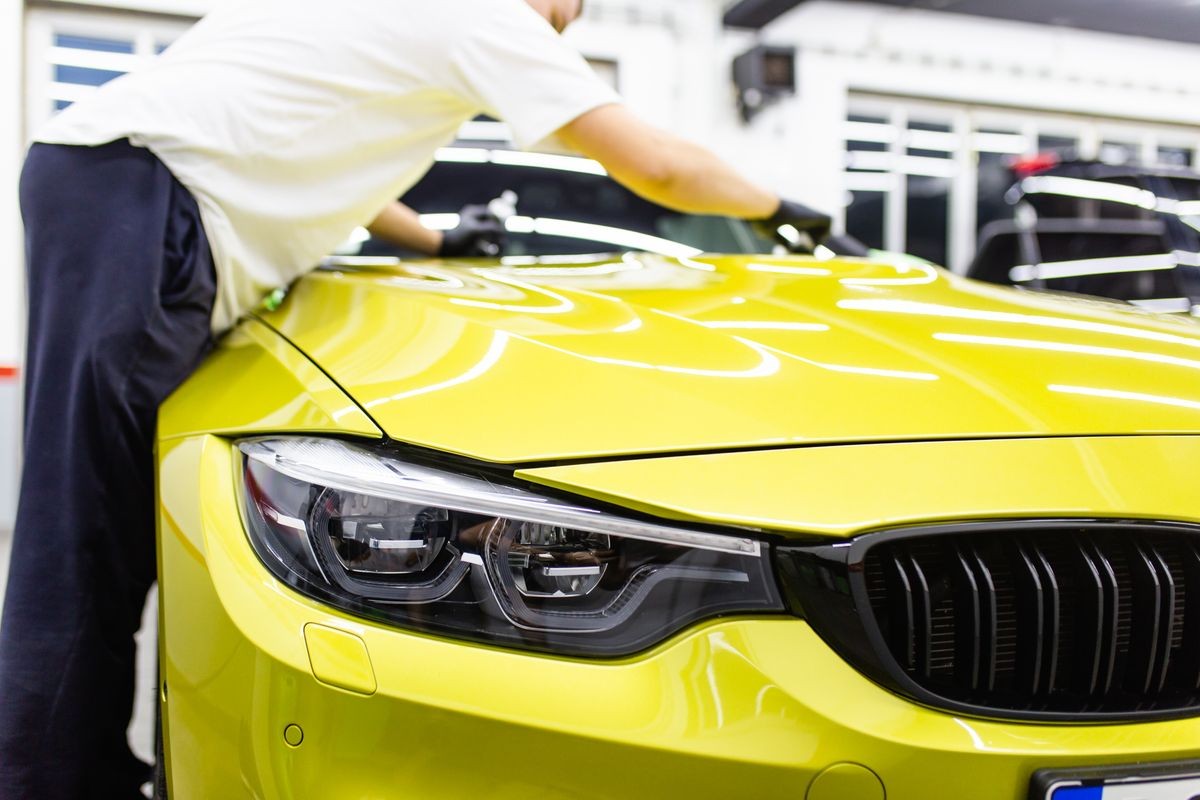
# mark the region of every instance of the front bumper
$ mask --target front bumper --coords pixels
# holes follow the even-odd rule
[[[851,668],[799,619],[727,619],[695,627],[648,653],[616,662],[590,662],[508,651],[390,629],[347,616],[284,588],[260,565],[248,542],[237,511],[233,448],[223,439],[201,435],[160,444],[161,624],[164,723],[172,800],[219,797],[316,798],[547,798],[738,797],[837,800],[936,800],[940,798],[1025,798],[1034,770],[1190,758],[1200,755],[1200,719],[1128,725],[1083,726],[1019,724],[958,717],[919,706],[883,690]]]

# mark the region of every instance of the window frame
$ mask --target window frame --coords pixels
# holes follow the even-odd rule
[[[130,41],[134,49],[129,63],[134,68],[157,56],[159,45],[174,41],[196,21],[195,17],[184,16],[174,17],[136,12],[43,8],[31,8],[27,10],[25,30],[25,137],[31,141],[38,129],[56,113],[55,102],[60,99],[69,100],[74,98],[60,96],[64,94],[85,95],[90,91],[78,84],[67,84],[81,87],[64,92],[54,79],[54,70],[58,63],[54,58],[56,35],[63,35],[124,41]]]

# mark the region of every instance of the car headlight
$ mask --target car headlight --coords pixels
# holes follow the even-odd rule
[[[330,439],[280,438],[241,441],[243,510],[251,543],[268,569],[297,590],[348,611],[410,628],[498,644],[571,655],[620,656],[648,648],[697,620],[725,614],[784,611],[772,572],[767,545],[751,538],[648,523],[566,503],[477,475],[450,472],[401,460],[381,451]]]

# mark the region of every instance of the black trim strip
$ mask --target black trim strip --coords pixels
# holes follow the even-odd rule
[[[1043,681],[1038,694],[1048,694],[1053,691],[1058,675],[1058,659],[1061,636],[1061,594],[1057,577],[1047,558],[1035,544],[1031,548],[1034,558],[1034,564],[1039,574],[1045,594],[1042,655],[1042,665]]]

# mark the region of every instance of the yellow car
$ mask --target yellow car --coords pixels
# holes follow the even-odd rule
[[[280,307],[244,321],[162,409],[159,425],[161,726],[170,798],[806,798],[810,800],[1103,800],[1200,797],[1200,324],[1103,302],[1057,299],[968,281],[914,261],[673,253],[459,262],[345,259],[301,280]]]

